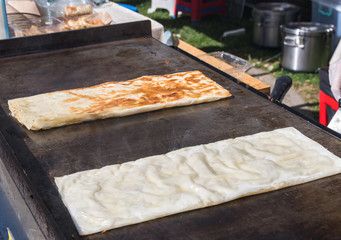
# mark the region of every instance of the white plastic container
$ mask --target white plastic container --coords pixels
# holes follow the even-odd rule
[[[176,5],[176,0],[152,0],[151,3],[151,8],[148,9],[148,13],[152,13],[156,11],[156,9],[164,9],[168,10],[170,16],[174,18],[176,18],[176,11],[175,13]]]
[[[332,50],[336,49],[337,44],[341,38],[341,0],[312,0],[312,21],[315,22],[326,24],[330,24],[334,25],[335,29],[335,33],[334,37],[332,41]]]

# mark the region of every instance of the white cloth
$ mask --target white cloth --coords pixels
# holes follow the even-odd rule
[[[329,81],[331,86],[331,90],[335,99],[338,101],[341,97],[341,41],[340,41],[330,61],[329,66]]]
[[[35,2],[31,0],[8,0],[6,4],[6,8],[7,14],[18,13],[25,13],[32,14],[38,16],[40,16],[39,10]]]
[[[95,9],[95,11],[105,11],[109,13],[112,19],[112,24],[123,23],[145,20],[150,20],[151,22],[152,33],[152,37],[160,41],[162,41],[164,32],[164,28],[163,25],[154,20],[153,20],[138,13],[121,6],[115,3],[111,2],[103,4],[101,6]]]

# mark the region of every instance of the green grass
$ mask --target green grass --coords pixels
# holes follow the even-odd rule
[[[260,49],[252,44],[252,34],[253,22],[249,19],[229,19],[222,21],[221,17],[212,15],[203,17],[199,24],[191,24],[191,19],[189,15],[183,14],[175,19],[169,16],[168,11],[160,9],[153,13],[149,14],[146,12],[151,5],[151,0],[118,0],[114,2],[129,4],[138,7],[139,13],[155,20],[162,24],[166,30],[170,30],[174,34],[184,41],[206,52],[221,51],[227,51],[232,54],[245,58],[249,58],[263,60],[273,56],[280,51],[277,49]],[[246,35],[238,36],[228,38],[220,39],[221,36],[225,31],[237,29],[240,28],[246,28]]]
[[[318,112],[318,108],[319,98],[318,100],[319,81],[318,74],[314,73],[295,73],[289,72],[281,68],[279,63],[281,59],[273,57],[280,53],[280,49],[263,48],[255,46],[252,42],[253,34],[253,22],[251,16],[242,19],[228,18],[224,21],[218,16],[206,16],[202,18],[199,24],[191,24],[191,19],[189,15],[183,14],[174,19],[169,15],[168,11],[160,9],[153,13],[149,14],[147,12],[151,5],[151,0],[118,0],[114,2],[129,4],[138,8],[139,13],[157,21],[163,25],[165,30],[169,30],[178,38],[206,52],[225,51],[255,63],[257,67],[270,72],[276,78],[283,75],[289,75],[293,80],[293,85],[298,92],[303,96],[313,112]],[[238,36],[231,36],[221,39],[222,34],[226,31],[238,29],[245,28],[245,34]],[[266,60],[271,59],[271,61]]]

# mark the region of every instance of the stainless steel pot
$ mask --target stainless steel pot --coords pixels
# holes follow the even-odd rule
[[[332,39],[335,29],[333,25],[329,25],[310,22],[296,22],[294,23],[290,23],[286,25],[281,25],[282,41],[282,56],[281,63],[282,67],[288,70],[300,72],[314,72],[320,67],[327,66],[331,55],[331,45]]]
[[[262,3],[256,4],[253,9],[252,14],[254,19],[254,23],[253,40],[254,44],[265,47],[281,47],[281,42],[280,25],[295,21],[297,22],[300,8],[292,4],[275,2],[273,3]]]

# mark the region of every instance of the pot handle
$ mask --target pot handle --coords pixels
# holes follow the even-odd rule
[[[294,47],[304,48],[304,46],[305,38],[301,36],[296,36],[288,35],[284,37],[284,39],[283,43],[285,46]]]

